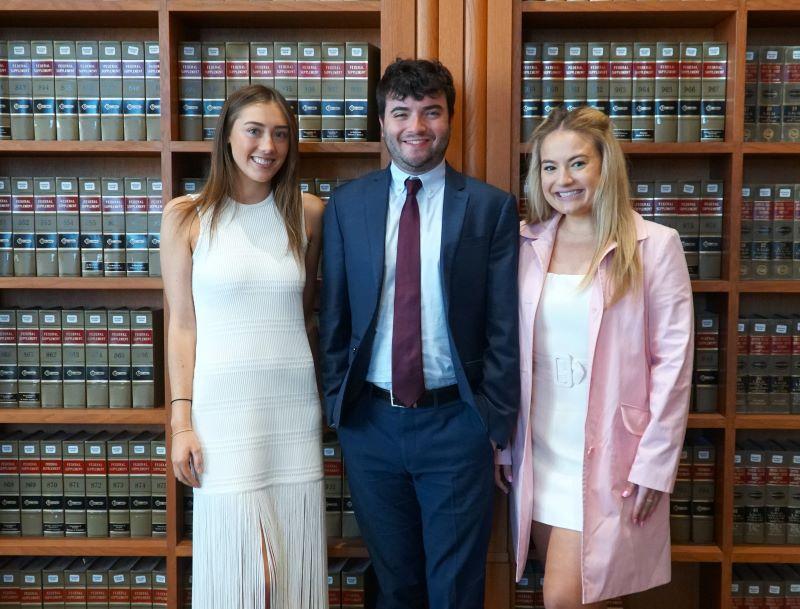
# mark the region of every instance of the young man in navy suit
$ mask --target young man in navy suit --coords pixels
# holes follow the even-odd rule
[[[379,582],[378,609],[478,609],[483,607],[486,552],[491,531],[494,450],[506,446],[519,405],[517,283],[518,216],[514,196],[454,171],[445,161],[456,92],[450,72],[439,61],[397,60],[384,72],[376,94],[383,139],[392,158],[390,166],[342,186],[330,197],[324,217],[323,274],[320,322],[323,388],[328,422],[338,430],[357,518]]]

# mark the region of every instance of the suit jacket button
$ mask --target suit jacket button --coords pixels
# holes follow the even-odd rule
[[[358,348],[357,347],[353,347],[352,350],[354,353],[357,352]]]

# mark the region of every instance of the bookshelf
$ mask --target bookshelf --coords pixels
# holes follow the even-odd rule
[[[691,599],[671,585],[647,597],[658,606],[713,607],[723,609],[731,608],[730,591],[732,565],[747,562],[800,562],[800,546],[734,545],[731,528],[733,520],[733,458],[737,432],[748,430],[800,430],[800,415],[736,414],[736,322],[741,312],[780,305],[780,312],[798,311],[800,281],[743,281],[739,279],[741,188],[743,181],[799,181],[800,144],[792,143],[743,142],[745,49],[748,44],[800,45],[800,6],[789,0],[648,1],[616,0],[612,2],[509,0],[502,4],[504,12],[489,19],[487,47],[502,55],[505,61],[493,60],[496,86],[506,94],[488,92],[489,97],[502,104],[511,118],[499,117],[495,129],[486,142],[486,178],[490,182],[519,194],[523,161],[531,146],[520,142],[522,41],[578,42],[583,41],[726,41],[729,50],[725,134],[723,143],[622,143],[634,179],[670,179],[653,177],[666,162],[678,169],[676,179],[698,179],[691,173],[699,168],[708,178],[723,180],[725,191],[722,273],[720,280],[693,280],[693,291],[708,298],[720,316],[721,372],[718,413],[690,413],[689,429],[706,431],[718,448],[715,546],[673,545],[674,563],[699,563],[701,579],[691,581]],[[624,602],[626,607],[646,606],[634,596]],[[676,581],[682,582],[676,566]]]

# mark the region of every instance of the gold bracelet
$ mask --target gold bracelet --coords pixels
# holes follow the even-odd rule
[[[171,438],[173,438],[177,435],[185,432],[192,431],[193,431],[193,428],[189,427],[191,428],[187,428],[176,431],[171,434]]]

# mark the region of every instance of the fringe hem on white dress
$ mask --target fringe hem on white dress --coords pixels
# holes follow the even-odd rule
[[[211,494],[195,493],[194,501],[192,605],[194,609],[266,609],[266,589],[262,536],[267,548],[270,579],[270,609],[328,609],[326,542],[324,520],[324,481],[273,485],[262,489],[239,493]]]

